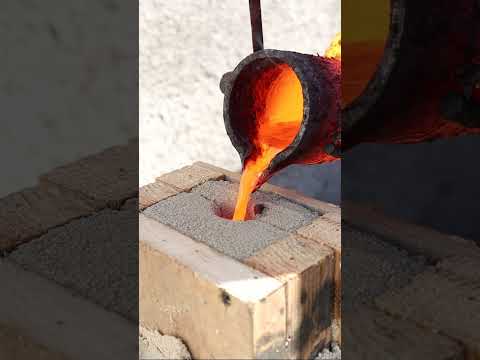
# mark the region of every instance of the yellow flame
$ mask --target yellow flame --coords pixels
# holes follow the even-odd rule
[[[341,33],[338,33],[332,41],[330,45],[325,52],[325,56],[329,58],[335,58],[340,60],[341,58]]]

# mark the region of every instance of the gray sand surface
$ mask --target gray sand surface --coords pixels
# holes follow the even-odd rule
[[[310,210],[303,206],[295,203],[276,194],[257,191],[252,194],[251,207],[255,205],[260,205],[264,208],[257,217],[258,220],[286,231],[290,231],[310,223],[319,214],[314,211]],[[213,201],[218,205],[233,212],[237,197],[239,186],[238,184],[225,181],[209,181],[192,190],[192,192],[197,193],[209,200]]]
[[[194,189],[189,193],[182,193],[162,201],[146,209],[144,213],[164,224],[171,226],[180,232],[206,244],[227,255],[239,260],[247,258],[275,241],[285,238],[289,235],[289,231],[309,223],[317,216],[315,212],[273,194],[259,192],[254,195],[254,202],[265,207],[256,219],[242,222],[232,221],[218,216],[219,209],[228,207],[232,208],[236,197],[237,185],[224,181],[210,181]]]
[[[73,221],[64,226],[49,231],[44,235],[21,246],[7,257],[24,268],[54,281],[72,290],[76,293],[97,303],[109,310],[117,312],[136,322],[138,318],[138,288],[137,284],[138,270],[138,236],[137,227],[133,225],[138,221],[136,208],[135,211],[124,211],[105,210],[91,216]]]
[[[205,243],[224,254],[237,259],[243,259],[266,247],[274,241],[287,237],[288,233],[256,220],[243,222],[235,222],[216,216],[212,202],[195,193],[181,193],[158,203],[143,211],[146,215],[174,228],[180,232],[194,239]]]
[[[346,223],[342,223],[342,307],[358,302],[370,302],[377,296],[388,290],[405,286],[418,274],[426,268],[425,259],[411,257],[403,250],[398,249],[384,242],[376,235],[357,230]]]

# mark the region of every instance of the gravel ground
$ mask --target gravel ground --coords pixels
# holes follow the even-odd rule
[[[320,352],[318,354],[315,358],[315,360],[341,360],[341,349],[338,344],[333,343],[330,347],[331,348],[326,348],[324,349]]]
[[[240,160],[224,129],[222,112],[223,98],[218,86],[221,76],[234,68],[237,63],[251,52],[251,39],[248,6],[248,1],[223,1],[215,0],[189,1],[145,0],[140,2],[140,185],[150,182],[158,175],[199,160],[204,161],[232,170],[240,170]],[[293,0],[262,0],[265,47],[283,49],[309,53],[322,53],[336,33],[340,31],[340,0],[305,0],[300,2]],[[322,187],[316,182],[315,188]]]
[[[140,326],[139,329],[139,359],[142,360],[171,359],[186,360],[190,360],[191,356],[187,348],[180,339],[175,337],[161,334],[156,330],[150,330]]]

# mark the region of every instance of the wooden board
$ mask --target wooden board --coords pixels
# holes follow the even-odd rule
[[[9,250],[27,241],[44,233],[49,229],[62,225],[73,219],[89,215],[95,211],[92,202],[80,195],[53,185],[49,185],[25,189],[19,192],[8,195],[0,200],[0,251]]]
[[[25,336],[31,342],[40,346],[53,354],[62,354],[70,360],[99,359],[119,359],[136,358],[138,354],[138,326],[83,299],[75,296],[63,288],[54,283],[21,269],[5,260],[0,260],[0,282],[2,286],[0,313],[0,324]]]
[[[138,206],[139,204],[139,210],[143,210],[148,207],[153,205],[160,201],[165,199],[178,193],[179,191],[173,187],[159,181],[155,182],[147,185],[140,188],[139,193]]]
[[[334,310],[332,332],[333,341],[342,344],[341,327],[342,290],[341,266],[342,258],[341,235],[341,217],[339,213],[335,212],[330,212],[316,219],[310,224],[301,228],[296,231],[297,234],[305,238],[310,239],[330,248],[333,250],[335,262],[334,275]]]
[[[362,229],[380,236],[387,241],[414,254],[418,254],[426,257],[430,260],[436,261],[448,257],[460,255],[467,255],[478,249],[478,246],[472,241],[441,233],[432,229],[404,222],[387,216],[380,212],[369,207],[363,206],[349,202],[344,202],[342,209],[342,219],[349,223]]]
[[[210,180],[220,180],[225,178],[224,170],[219,168],[201,166],[198,162],[163,175],[157,178],[156,181],[166,184],[180,191],[190,191],[192,188]]]
[[[288,340],[286,346],[291,359],[308,359],[317,348],[327,346],[332,340],[331,330],[333,315],[334,263],[334,254],[332,250],[312,240],[293,235],[285,239],[278,241],[243,261],[248,265],[281,281],[286,287],[286,297],[287,311],[286,316]]]
[[[284,348],[286,337],[286,317],[285,288],[280,281],[216,252],[204,244],[199,243],[152,219],[140,214],[140,321],[145,327],[158,329],[163,333],[180,337],[186,343],[194,358],[227,358],[232,359],[285,357]]]
[[[115,208],[119,208],[124,201],[133,197],[138,196],[138,148],[137,143],[133,142],[128,145],[112,147],[98,154],[92,155],[70,164],[59,167],[40,177],[40,183],[53,183],[81,194],[86,197],[95,201],[98,208],[110,207]]]

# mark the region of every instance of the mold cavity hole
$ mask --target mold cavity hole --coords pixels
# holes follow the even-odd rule
[[[224,204],[226,203],[218,204],[214,203],[213,210],[215,215],[224,219],[232,221],[233,216],[234,212],[234,204]],[[247,209],[246,217],[245,219],[246,221],[250,220],[254,220],[257,216],[261,215],[265,209],[265,205],[261,204],[254,204],[250,203]]]

